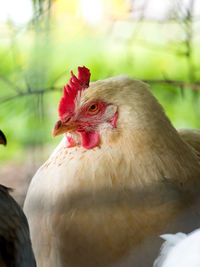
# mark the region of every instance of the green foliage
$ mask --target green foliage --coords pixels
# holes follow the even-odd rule
[[[3,160],[10,158],[18,159],[26,157],[24,153],[24,148],[35,146],[43,146],[47,144],[57,144],[60,139],[52,140],[51,135],[51,130],[57,119],[57,108],[60,97],[62,93],[62,86],[69,80],[71,68],[76,74],[77,66],[86,65],[91,71],[92,75],[91,77],[92,81],[120,74],[126,74],[131,77],[139,79],[168,79],[195,82],[189,80],[188,71],[188,62],[187,58],[176,53],[169,52],[168,49],[157,49],[146,46],[134,40],[130,41],[117,42],[115,37],[92,33],[90,29],[84,28],[81,35],[76,35],[68,29],[63,32],[58,30],[49,32],[33,28],[32,30],[26,32],[19,37],[15,38],[11,49],[11,43],[8,41],[0,46],[0,57],[1,61],[0,68],[0,127],[6,134],[8,141],[8,147],[5,149],[1,149],[0,159]],[[199,93],[189,88],[180,89],[180,87],[163,84],[158,85],[152,84],[151,88],[153,93],[159,100],[164,107],[168,115],[176,127],[187,127],[200,128],[200,124]],[[151,36],[151,39],[156,39],[159,31],[147,23],[142,25],[141,36]],[[198,44],[195,44],[193,51],[194,55],[191,62],[196,65],[200,63],[196,60],[199,58]],[[172,44],[167,44],[163,34],[163,38],[158,39],[156,45],[161,48],[165,45],[169,48]],[[198,69],[195,69],[196,82],[200,79],[200,73]],[[60,88],[60,91],[47,91],[53,87]],[[181,52],[184,44],[179,44],[178,49]],[[40,1],[35,1],[35,5],[40,5]],[[10,97],[11,101],[5,101]],[[24,92],[28,95],[23,96]],[[161,35],[163,31],[159,30]],[[34,94],[28,91],[34,91]]]

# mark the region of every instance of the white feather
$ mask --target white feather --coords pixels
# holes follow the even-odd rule
[[[179,267],[177,266],[186,267],[199,267],[200,265],[200,229],[198,229],[187,235],[183,233],[171,234],[162,235],[161,237],[165,240],[166,240],[163,244],[161,248],[161,251],[159,256],[155,261],[153,266],[156,267]]]

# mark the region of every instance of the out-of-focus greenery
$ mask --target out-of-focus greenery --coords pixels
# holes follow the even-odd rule
[[[13,25],[5,24],[6,34],[1,34],[0,51],[0,127],[6,135],[8,140],[8,145],[7,149],[1,148],[0,160],[14,159],[19,160],[26,158],[25,148],[32,146],[42,146],[50,144],[54,148],[61,138],[51,139],[51,131],[57,119],[57,109],[59,100],[62,94],[62,86],[68,82],[71,68],[76,74],[77,66],[85,65],[90,69],[92,74],[91,79],[92,81],[120,74],[126,74],[131,77],[139,79],[168,79],[194,83],[200,81],[200,64],[198,59],[200,58],[199,41],[192,41],[192,51],[190,56],[185,55],[186,43],[182,38],[182,30],[177,23],[160,24],[155,22],[140,22],[121,20],[101,26],[89,26],[81,19],[66,12],[65,17],[54,8],[51,17],[38,18],[31,24],[25,26],[21,29],[16,30]],[[200,129],[200,122],[199,93],[191,88],[181,88],[177,86],[164,84],[151,84],[152,91],[164,107],[168,115],[176,127],[188,127]],[[30,93],[25,96],[19,95],[25,92],[47,90],[53,87],[61,89],[35,94]],[[178,34],[170,39],[170,32]],[[192,67],[193,75],[188,69]]]

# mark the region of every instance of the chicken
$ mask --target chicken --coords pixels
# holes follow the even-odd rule
[[[199,130],[189,129],[178,129],[178,132],[179,134],[183,140],[194,148],[200,153],[200,132]]]
[[[25,201],[24,210],[29,222],[32,241],[38,267],[77,267],[82,266],[91,267],[106,266],[141,267],[152,266],[154,261],[158,254],[161,242],[158,236],[164,232],[190,231],[198,227],[199,221],[200,157],[195,143],[186,141],[192,135],[189,131],[182,138],[178,133],[167,118],[162,108],[150,91],[146,83],[123,76],[118,76],[95,82],[89,84],[90,76],[89,70],[84,67],[78,67],[78,78],[73,73],[68,85],[63,87],[63,95],[59,104],[59,119],[53,130],[53,137],[64,133],[64,137],[49,159],[40,168],[32,179]],[[198,131],[195,140],[200,143],[200,131]]]
[[[36,263],[32,249],[28,224],[27,220],[22,210],[14,199],[10,196],[9,192],[12,190],[2,185],[0,185],[0,267],[36,267]],[[0,143],[6,145],[6,140],[5,136],[1,130],[0,132]]]
[[[3,132],[0,130],[0,144],[4,144],[2,145],[6,146],[7,142],[6,138]]]
[[[36,263],[32,249],[30,238],[29,228],[28,225],[27,220],[22,210],[14,199],[9,194],[10,189],[0,184],[0,267],[36,267]]]
[[[200,229],[198,229],[187,235],[183,233],[178,233],[174,235],[168,234],[162,235],[161,237],[165,240],[166,240],[164,244],[162,246],[160,255],[156,260],[153,266],[156,267],[175,267],[179,266],[184,267],[199,267],[200,265]]]

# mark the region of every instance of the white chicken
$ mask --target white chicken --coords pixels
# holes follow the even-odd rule
[[[162,245],[160,255],[156,260],[154,263],[153,267],[175,267],[179,266],[184,267],[199,267],[200,265],[200,229],[198,229],[187,235],[183,233],[178,233],[173,235],[171,234],[167,234],[160,236],[165,240],[166,240],[164,244]]]
[[[29,222],[32,241],[38,267],[89,267],[120,266],[127,267],[131,266],[143,267],[152,266],[160,248],[161,242],[157,236],[164,232],[191,231],[199,226],[200,157],[197,146],[200,142],[200,132],[182,131],[180,136],[166,116],[162,108],[150,91],[146,83],[123,76],[119,76],[95,82],[89,84],[90,72],[86,67],[78,67],[78,79],[73,73],[68,86],[63,87],[63,96],[59,105],[59,119],[53,131],[53,136],[65,133],[64,138],[47,161],[37,172],[31,182],[24,205],[24,210]],[[184,139],[193,141],[186,143]]]

